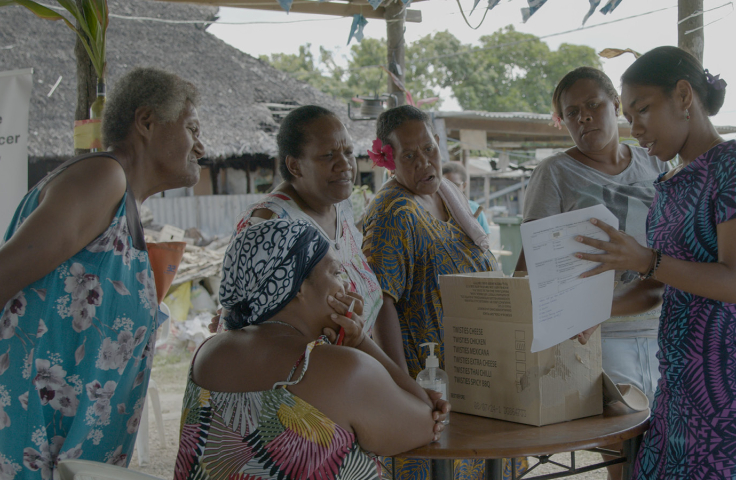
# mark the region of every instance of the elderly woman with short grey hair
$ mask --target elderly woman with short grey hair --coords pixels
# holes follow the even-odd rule
[[[0,328],[0,446],[0,470],[27,479],[52,480],[58,460],[79,458],[128,466],[146,395],[156,335],[158,301],[137,207],[150,195],[168,189],[195,185],[200,176],[198,161],[205,153],[200,139],[196,87],[173,74],[152,68],[136,68],[122,77],[109,96],[103,119],[103,142],[109,150],[75,157],[62,165],[29,191],[17,209],[0,248]]]

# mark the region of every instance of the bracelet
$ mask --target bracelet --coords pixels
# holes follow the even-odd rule
[[[639,279],[643,281],[652,278],[656,278],[655,275],[656,270],[659,268],[661,262],[662,254],[661,250],[652,248],[653,255],[652,262],[646,274],[639,274]]]

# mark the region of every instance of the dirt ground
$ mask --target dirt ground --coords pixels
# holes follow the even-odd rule
[[[136,451],[133,455],[129,468],[169,480],[173,479],[174,466],[178,447],[180,415],[190,357],[185,354],[171,354],[167,356],[161,355],[156,356],[152,372],[152,377],[156,382],[159,388],[163,417],[165,437],[164,445],[160,441],[155,420],[152,410],[149,416],[149,438],[150,464],[142,467],[138,465],[138,455]],[[589,465],[600,461],[600,455],[588,452],[577,452],[576,457],[576,465],[581,466]],[[607,480],[607,474],[602,470],[576,475],[568,478],[580,480]],[[536,474],[550,473],[562,471],[557,467],[547,464],[534,469]],[[560,454],[551,458],[562,464],[569,464],[569,454]],[[530,463],[534,463],[534,459],[530,459]]]

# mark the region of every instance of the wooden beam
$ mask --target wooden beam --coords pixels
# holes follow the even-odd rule
[[[387,60],[388,70],[398,77],[400,84],[403,84],[405,80],[405,43],[404,39],[405,27],[405,23],[407,19],[407,11],[404,7],[402,2],[398,0],[394,0],[387,5],[384,13],[387,24]],[[395,107],[405,104],[405,96],[402,90],[390,75],[387,75],[387,85],[389,94],[393,96],[396,100],[396,105],[389,103],[389,107]]]
[[[290,12],[299,13],[328,15],[345,17],[360,14],[369,19],[384,19],[385,7],[380,7],[375,10],[364,0],[349,2],[322,2],[307,0],[295,0],[291,7]],[[241,8],[285,12],[276,0],[158,0],[176,3],[193,3],[213,6]],[[406,22],[421,23],[422,19],[421,11],[406,9]]]
[[[690,53],[702,63],[703,59],[704,46],[703,13],[703,0],[678,0],[678,47]],[[701,12],[698,16],[695,14]]]

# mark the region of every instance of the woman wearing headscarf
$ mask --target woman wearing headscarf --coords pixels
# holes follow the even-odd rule
[[[108,98],[103,120],[103,142],[109,150],[70,159],[31,189],[18,208],[0,248],[0,321],[0,471],[28,479],[52,480],[58,460],[78,458],[127,466],[133,449],[147,389],[156,335],[157,296],[137,207],[150,195],[168,189],[194,185],[199,178],[198,159],[204,155],[196,107],[198,95],[195,86],[172,74],[153,68],[136,68],[120,78]]]
[[[439,413],[431,411],[435,405],[447,412],[447,403],[430,398],[409,376],[398,368],[363,331],[360,296],[344,292],[340,263],[323,234],[305,221],[276,220],[261,222],[237,233],[226,251],[219,300],[229,312],[225,318],[228,330],[206,340],[193,358],[183,405],[180,447],[176,463],[175,478],[279,478],[283,479],[326,478],[358,480],[379,478],[380,466],[374,454],[393,455],[436,440],[442,428]],[[334,329],[345,328],[345,346],[332,346],[322,331]],[[356,301],[355,312],[348,315],[348,305],[335,299],[338,292]]]
[[[295,109],[283,119],[277,137],[279,152],[279,170],[284,181],[274,191],[247,209],[237,222],[236,233],[266,219],[279,218],[310,222],[330,242],[341,265],[341,273],[348,284],[348,290],[359,294],[364,301],[365,330],[370,333],[380,310],[382,300],[381,289],[361,250],[362,235],[355,225],[350,197],[352,192],[357,169],[352,140],[341,120],[331,111],[315,105],[307,105]]]
[[[425,113],[413,106],[402,106],[382,112],[377,123],[377,138],[369,154],[376,164],[394,172],[394,177],[383,185],[370,205],[365,216],[363,249],[383,291],[383,307],[374,328],[374,338],[390,357],[414,378],[424,367],[428,351],[421,351],[420,344],[430,342],[438,343],[440,368],[444,368],[443,313],[439,283],[439,275],[497,270],[497,263],[490,250],[487,235],[472,214],[466,199],[453,183],[442,177],[438,139]],[[397,463],[397,478],[406,479],[429,478],[429,461],[411,459]],[[456,465],[457,478],[481,478],[484,470],[482,461],[463,461]]]

